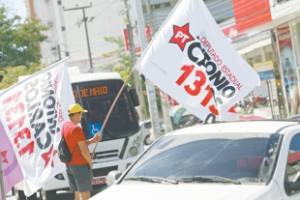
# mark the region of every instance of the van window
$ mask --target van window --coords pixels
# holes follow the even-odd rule
[[[75,101],[81,104],[88,112],[84,114],[82,122],[82,126],[87,138],[91,138],[96,133],[101,130],[102,125],[106,115],[124,81],[118,80],[98,80],[96,81],[92,81],[72,84]],[[109,140],[127,137],[132,135],[139,131],[138,116],[131,99],[126,88],[121,95],[115,106],[111,115],[103,132],[103,140]]]

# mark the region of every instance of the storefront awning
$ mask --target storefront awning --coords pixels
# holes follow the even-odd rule
[[[259,48],[270,45],[271,43],[271,36],[270,31],[266,31],[264,32],[252,33],[248,33],[239,38],[232,41],[232,43],[235,48],[239,53],[241,55],[245,54]]]
[[[259,48],[266,46],[271,45],[271,38],[267,38],[267,39],[262,40],[255,43],[250,44],[244,48],[238,49],[239,54],[242,55],[252,51]]]

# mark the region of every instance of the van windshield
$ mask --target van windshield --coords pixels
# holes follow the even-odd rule
[[[87,138],[90,138],[101,129],[104,120],[107,113],[117,94],[123,83],[123,81],[119,80],[96,80],[98,81],[93,81],[77,83],[73,83],[72,86],[76,102],[81,104],[88,112],[84,114],[82,121],[82,126]],[[126,88],[121,95],[113,111],[103,132],[103,140],[109,140],[127,137],[132,135],[139,131],[138,116],[128,92]]]
[[[124,180],[132,180],[143,177],[151,177],[169,179],[185,182],[220,182],[224,183],[224,181],[232,183],[245,183],[249,182],[262,183],[268,183],[273,173],[276,163],[281,137],[277,134],[273,134],[268,137],[257,137],[257,136],[241,138],[224,138],[220,137],[206,138],[192,138],[188,133],[187,135],[177,135],[164,137],[153,145],[141,158],[133,167],[126,176]]]

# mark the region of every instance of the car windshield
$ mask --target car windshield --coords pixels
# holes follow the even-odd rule
[[[278,134],[273,134],[263,137],[257,135],[246,137],[241,136],[224,138],[220,138],[216,136],[212,138],[199,138],[199,136],[191,135],[171,135],[162,138],[158,141],[140,158],[123,179],[123,181],[142,180],[146,180],[150,177],[175,180],[179,182],[198,182],[230,183],[234,184],[247,183],[267,183],[272,175],[278,153],[280,140],[282,136]],[[141,179],[146,176],[147,179]]]

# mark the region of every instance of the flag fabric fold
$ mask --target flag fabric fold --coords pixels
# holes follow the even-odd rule
[[[40,189],[45,182],[57,174],[65,170],[64,164],[59,161],[56,151],[61,137],[60,128],[64,120],[67,120],[67,106],[74,102],[74,99],[65,61],[61,61],[48,67],[18,83],[4,91],[0,96],[0,121],[3,126],[0,132],[1,141],[6,138],[9,142],[5,143],[7,147],[0,147],[0,152],[9,152],[7,157],[11,164],[7,165],[4,164],[4,169],[11,173],[4,175],[6,192],[14,185],[22,180],[22,184],[19,184],[23,187],[26,197]],[[14,169],[16,173],[12,173],[9,169],[12,164],[16,165]],[[2,156],[2,161],[6,159],[7,158]]]
[[[14,185],[23,180],[23,175],[20,167],[14,152],[13,147],[4,131],[4,129],[2,124],[0,121],[0,139],[1,143],[0,148],[0,161],[2,165],[3,177],[5,193],[7,193],[11,190]],[[0,194],[0,198],[1,200],[1,196]]]

